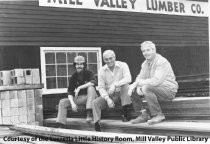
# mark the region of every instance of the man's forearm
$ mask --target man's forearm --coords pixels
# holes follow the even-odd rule
[[[121,80],[117,82],[117,86],[121,87],[122,86],[126,84],[132,83],[131,82],[131,76],[128,75],[122,79]]]
[[[73,96],[72,95],[68,95],[68,98],[71,104],[74,103]]]
[[[99,90],[100,96],[106,100],[108,97],[109,99],[109,95],[105,89],[101,88],[99,88]]]
[[[133,89],[137,87],[138,86],[138,82],[136,80],[132,85],[132,87]]]
[[[90,86],[94,86],[94,84],[90,82],[87,83],[78,87],[81,89],[84,89],[90,87]]]

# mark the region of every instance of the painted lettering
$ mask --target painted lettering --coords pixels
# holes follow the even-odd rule
[[[82,5],[82,2],[80,0],[76,0],[77,5]]]
[[[208,3],[199,1],[200,2],[191,1],[171,0],[119,0],[91,0],[91,2],[89,2],[85,0],[39,0],[39,6],[58,7],[65,8],[92,9],[97,10],[102,9],[100,10],[117,11],[133,12],[148,13],[164,14],[175,15],[198,16],[199,17],[208,17],[208,11],[207,4]]]
[[[122,8],[127,8],[127,1],[123,0],[122,1]]]
[[[178,2],[174,2],[174,10],[175,12],[179,12],[178,6]]]
[[[97,7],[99,6],[99,0],[94,0]]]
[[[199,15],[201,12],[201,6],[198,4],[197,3],[196,9]]]
[[[98,7],[102,7],[117,8],[128,8],[128,2],[131,2],[129,3],[133,10],[134,8],[135,10],[135,4],[136,0],[128,0],[130,1],[126,0],[94,0],[96,6]]]
[[[71,4],[75,4],[75,1],[71,0],[69,0],[70,5]]]
[[[154,0],[146,0],[147,8],[147,10],[158,11],[173,12],[179,13],[177,12],[185,13],[185,8],[184,4],[179,2],[164,1],[158,0],[160,1]],[[192,10],[194,10],[193,7]],[[199,8],[198,9],[199,11]]]
[[[173,7],[171,6],[173,6],[172,2],[168,2],[168,11],[171,12],[173,11]]]
[[[203,13],[201,9],[201,6],[199,4],[195,5],[197,4],[192,4],[191,7],[191,11],[194,13],[199,13],[197,14]]]
[[[48,3],[52,3],[50,2],[53,1],[55,4],[57,0],[52,0],[48,0]],[[62,0],[58,0],[60,5],[61,3],[62,5]]]
[[[115,7],[114,3],[113,5],[113,0],[110,0],[110,7]]]
[[[195,4],[192,4],[191,7],[192,12],[195,13],[196,13],[195,6]]]
[[[159,0],[159,11],[163,11],[161,10],[166,11],[167,11],[167,7],[165,2],[164,0],[162,4]]]
[[[182,3],[180,3],[180,11],[181,13],[185,13],[185,5]]]
[[[152,9],[149,5],[149,0],[146,1],[147,6],[147,10],[152,10]]]
[[[118,0],[116,2],[116,6],[117,8],[121,8],[121,6],[118,1]]]
[[[132,9],[135,9],[135,4],[136,0],[130,0],[130,1],[132,5]]]
[[[59,2],[59,4],[65,4],[78,5],[82,5],[82,2],[79,0],[74,1],[76,0],[48,0],[48,3],[54,3],[52,2],[56,3]]]
[[[102,8],[105,4],[107,7],[110,7],[108,0],[102,0],[101,5]]]
[[[155,0],[155,2],[152,2],[152,8],[153,10],[157,10],[157,1]]]

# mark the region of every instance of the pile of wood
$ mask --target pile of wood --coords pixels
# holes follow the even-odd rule
[[[16,69],[4,71],[0,71],[0,86],[12,85],[27,84],[40,84],[40,78],[39,69],[33,68],[35,69]]]

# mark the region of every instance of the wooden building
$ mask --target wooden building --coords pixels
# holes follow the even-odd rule
[[[157,13],[138,12],[100,9],[74,8],[47,6],[40,6],[38,0],[5,0],[0,2],[0,70],[10,70],[16,68],[39,68],[41,73],[41,79],[44,84],[43,95],[43,102],[44,110],[54,111],[59,100],[65,96],[68,79],[74,70],[72,64],[73,57],[78,54],[83,55],[87,58],[88,63],[88,67],[96,73],[103,63],[101,55],[104,50],[111,49],[115,51],[117,59],[128,63],[132,76],[133,81],[140,70],[140,66],[144,59],[139,47],[139,44],[147,40],[153,41],[157,47],[157,51],[169,60],[179,81],[189,83],[194,86],[190,89],[199,88],[194,92],[184,96],[209,96],[209,41],[208,18],[207,16],[167,14]],[[196,1],[182,0],[195,6],[201,4],[207,5],[209,0],[198,0]],[[193,12],[201,13],[200,7],[191,7]],[[68,3],[64,0],[50,0],[47,2]],[[67,1],[74,4],[82,2],[82,0]],[[156,2],[152,0],[149,2]],[[107,0],[106,2],[112,2]]]

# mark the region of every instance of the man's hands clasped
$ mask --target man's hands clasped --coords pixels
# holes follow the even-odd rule
[[[75,103],[71,103],[72,107],[72,111],[77,112],[78,107],[77,106]]]
[[[109,107],[110,108],[114,108],[115,106],[115,105],[112,99],[111,98],[107,98],[107,100],[106,100]]]

